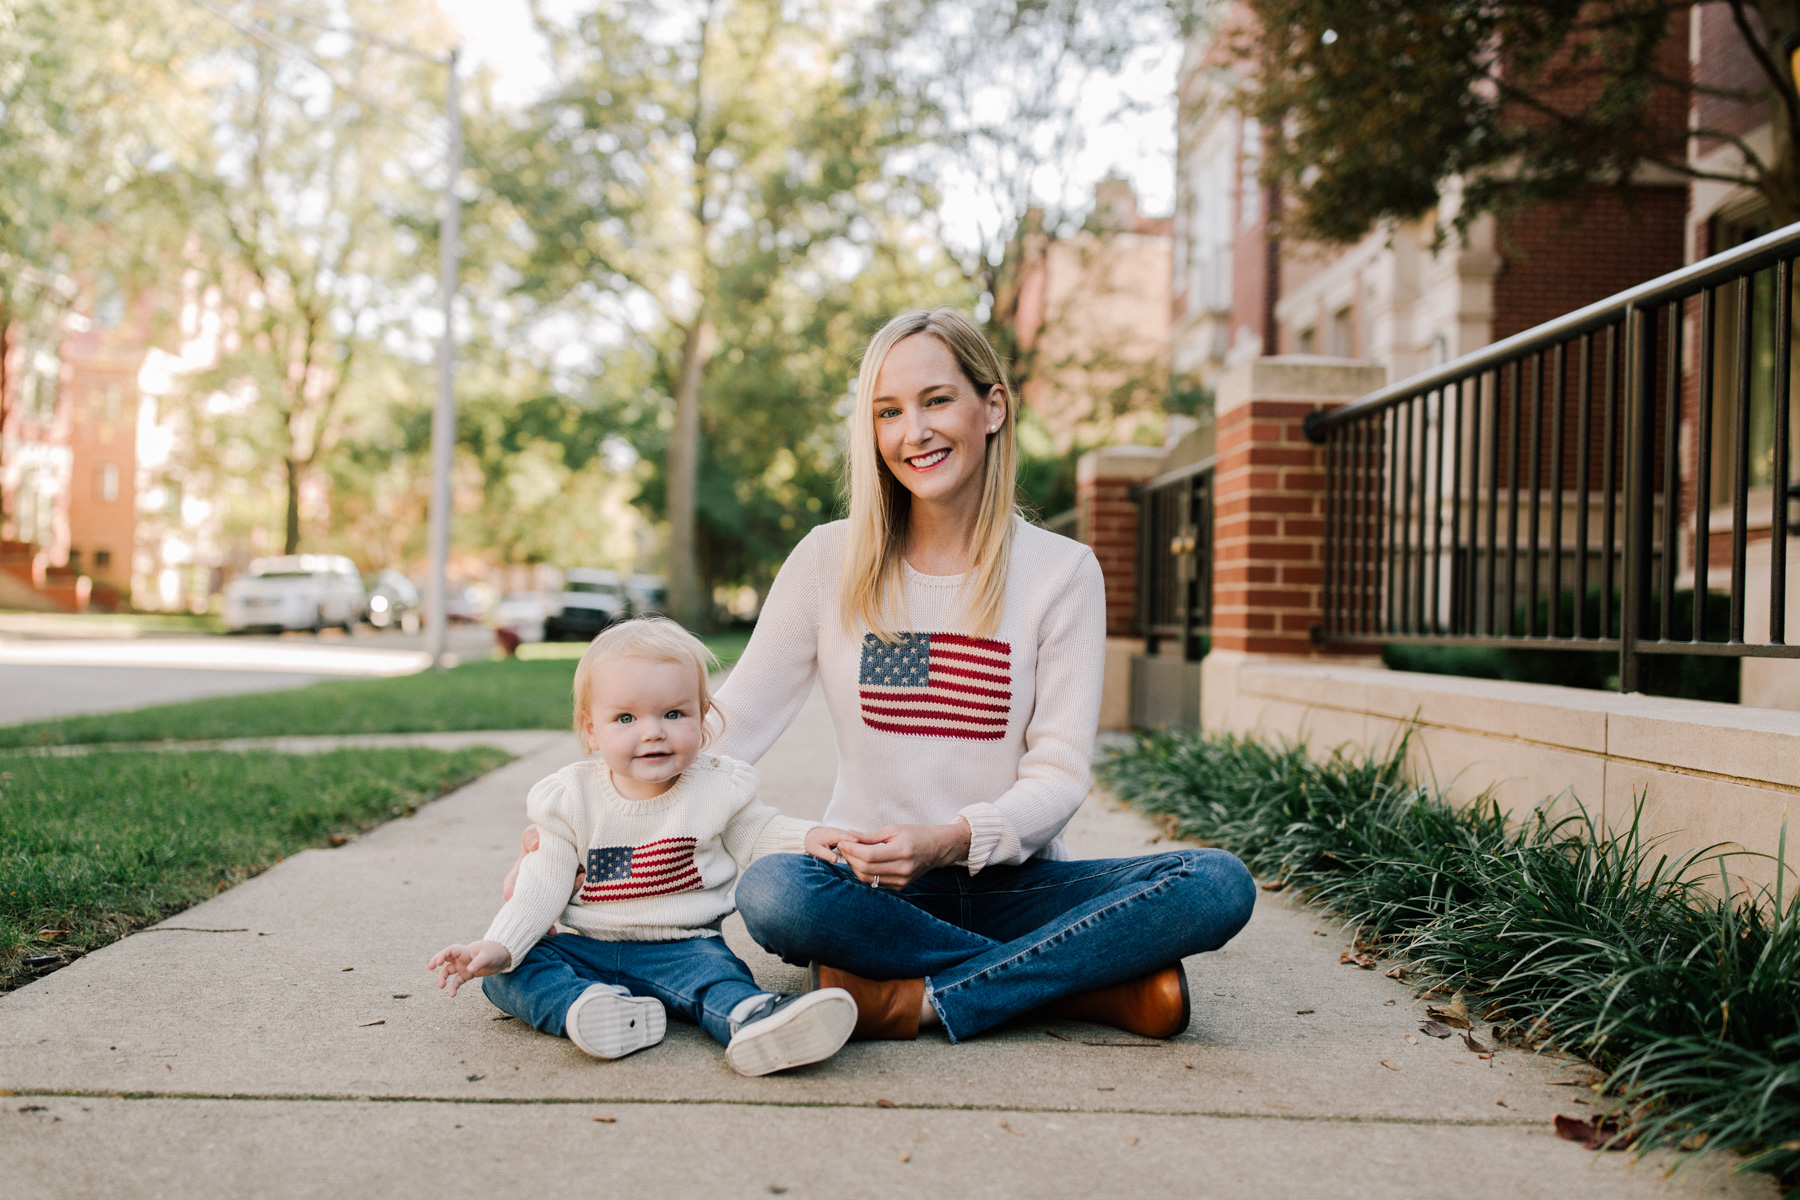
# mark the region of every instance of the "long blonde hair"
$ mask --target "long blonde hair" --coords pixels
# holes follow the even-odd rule
[[[849,425],[849,547],[843,578],[842,604],[845,627],[853,629],[859,620],[884,642],[897,640],[896,623],[905,621],[901,575],[911,497],[878,454],[874,422],[875,388],[886,357],[896,344],[919,333],[934,336],[948,348],[967,379],[984,399],[996,385],[1003,390],[1005,413],[998,429],[987,437],[983,488],[971,546],[971,571],[963,589],[970,634],[990,635],[998,628],[1004,603],[1016,509],[1016,434],[1017,400],[998,355],[974,324],[952,307],[910,311],[895,316],[872,338],[861,363]]]

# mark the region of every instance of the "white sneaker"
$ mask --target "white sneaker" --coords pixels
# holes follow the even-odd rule
[[[796,995],[768,997],[733,1023],[733,1036],[725,1054],[729,1066],[744,1076],[760,1076],[830,1058],[847,1042],[858,1018],[855,1000],[841,988],[827,988]]]
[[[666,1013],[660,1001],[653,997],[632,996],[616,985],[593,984],[571,1005],[565,1017],[565,1034],[579,1049],[596,1058],[616,1059],[662,1041],[666,1030]]]

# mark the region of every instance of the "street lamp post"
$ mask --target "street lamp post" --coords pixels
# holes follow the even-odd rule
[[[426,610],[429,655],[433,669],[446,666],[448,622],[447,567],[451,510],[451,473],[454,451],[456,418],[453,381],[453,308],[457,285],[460,250],[460,203],[456,192],[463,156],[462,126],[458,98],[457,64],[460,50],[452,49],[448,61],[447,113],[449,137],[440,242],[440,287],[444,325],[439,350],[438,394],[431,427],[432,478],[428,526],[429,571]]]

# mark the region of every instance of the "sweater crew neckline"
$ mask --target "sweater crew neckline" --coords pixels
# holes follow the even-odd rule
[[[949,588],[960,588],[969,576],[969,572],[952,575],[935,575],[921,572],[902,557],[901,563],[905,579],[908,583],[926,587]]]
[[[625,813],[646,813],[662,811],[679,802],[689,789],[690,776],[700,763],[698,759],[679,775],[672,786],[660,795],[639,801],[626,796],[616,786],[611,769],[599,758],[590,758],[587,763],[597,775],[602,786],[604,799],[610,805]]]

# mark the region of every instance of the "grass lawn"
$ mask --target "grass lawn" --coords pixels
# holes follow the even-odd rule
[[[6,759],[0,772],[0,992],[8,991],[63,963],[218,893],[294,853],[414,812],[418,806],[508,761],[510,756],[494,748],[479,747],[453,752],[413,749],[339,751],[314,755],[208,752],[118,752],[66,758],[29,757]]]
[[[375,679],[325,682],[298,689],[196,700],[117,713],[82,716],[0,727],[0,748],[127,741],[196,740],[243,737],[508,729],[559,729],[571,726],[571,684],[583,643],[544,643],[522,647],[521,659],[471,661],[445,672]],[[734,631],[705,639],[724,664],[735,662],[748,640],[748,632]]]

